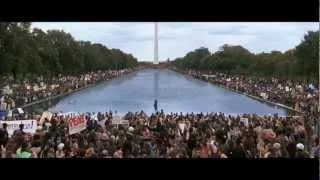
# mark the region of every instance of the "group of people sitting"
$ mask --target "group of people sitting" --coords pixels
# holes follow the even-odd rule
[[[68,75],[69,76],[60,75],[56,77],[46,77],[48,78],[40,77],[36,78],[32,80],[28,79],[22,80],[15,80],[11,77],[1,77],[1,82],[0,87],[3,87],[0,91],[0,110],[7,111],[34,102],[50,97],[63,94],[78,89],[88,86],[88,85],[111,79],[132,71],[131,69],[125,69],[121,70],[115,70],[105,71],[91,72],[82,74]]]
[[[313,136],[313,147],[309,151],[306,144],[306,132],[303,117],[288,117],[251,115],[247,114],[235,116],[228,115],[221,113],[199,114],[165,113],[161,110],[149,116],[143,112],[129,113],[124,117],[129,124],[115,124],[116,115],[111,112],[94,114],[85,112],[86,126],[84,130],[75,134],[70,134],[69,127],[70,116],[55,112],[51,119],[46,119],[40,124],[40,116],[26,117],[33,119],[37,118],[39,124],[34,134],[26,133],[22,124],[10,137],[7,130],[8,126],[3,122],[0,131],[0,141],[2,158],[308,158],[319,157],[320,150],[319,137]]]

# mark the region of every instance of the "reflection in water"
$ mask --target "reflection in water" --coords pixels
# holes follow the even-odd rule
[[[65,97],[63,97],[35,106],[34,108],[48,109],[54,111],[61,111],[66,112],[70,111],[79,112],[91,112],[116,110],[121,114],[131,111],[139,111],[143,110],[147,113],[154,112],[153,105],[156,98],[158,102],[158,109],[162,109],[166,112],[214,112],[237,113],[247,113],[270,114],[278,113],[280,115],[284,115],[288,113],[283,109],[277,109],[271,106],[227,90],[210,84],[178,73],[167,69],[145,69],[138,72],[132,73],[116,79],[105,82],[93,87],[79,91]]]
[[[160,72],[156,71],[153,73],[154,81],[154,93],[155,99],[158,99],[159,85],[159,73]]]

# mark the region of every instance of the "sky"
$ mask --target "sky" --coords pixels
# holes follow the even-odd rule
[[[234,45],[240,45],[254,53],[269,52],[275,50],[283,52],[296,46],[303,40],[303,36],[307,31],[319,29],[319,24],[314,22],[284,23],[247,23],[243,22],[239,23],[211,23],[207,22],[197,23],[187,22],[179,23],[174,22],[168,23],[158,23],[159,45],[159,61],[166,61],[168,58],[172,60],[178,57],[182,57],[189,52],[201,47],[206,47],[213,53],[219,49],[219,47],[225,44]],[[153,61],[154,37],[154,23],[140,22],[122,22],[118,23],[112,22],[103,22],[99,23],[95,22],[34,22],[31,26],[43,29],[44,31],[52,29],[59,29],[72,34],[76,40],[90,41],[94,43],[99,43],[103,44],[109,48],[117,48],[127,53],[131,53],[140,61]]]

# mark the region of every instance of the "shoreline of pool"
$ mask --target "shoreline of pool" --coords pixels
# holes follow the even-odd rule
[[[48,97],[37,101],[26,104],[20,107],[22,108],[26,108],[39,104],[52,100],[75,93],[85,89],[87,89],[98,85],[109,81],[114,79],[119,78],[123,76],[128,75],[137,71],[139,71],[139,69],[136,69],[131,72],[127,73],[117,77],[111,78],[107,80],[98,81],[98,82],[91,84],[87,85],[87,86],[72,90],[73,91],[67,92],[53,96]],[[15,107],[14,109],[16,109]]]
[[[222,85],[212,83],[208,81],[204,80],[200,78],[197,78],[193,76],[180,71],[180,70],[172,68],[168,68],[171,70],[176,72],[187,76],[196,79],[209,83],[218,87],[223,88],[230,91],[234,92],[241,95],[244,95],[250,98],[266,103],[274,106],[283,108],[289,110],[293,112],[299,113],[303,113],[301,112],[296,110],[291,107],[278,103],[267,100],[264,99],[259,97],[242,92]]]

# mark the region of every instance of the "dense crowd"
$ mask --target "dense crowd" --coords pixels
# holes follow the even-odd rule
[[[185,71],[189,75],[245,93],[260,97],[264,99],[294,107],[298,111],[303,112],[298,116],[278,117],[277,115],[263,116],[248,114],[233,116],[221,113],[199,114],[181,114],[175,113],[165,114],[162,110],[149,116],[142,112],[128,113],[120,123],[119,117],[111,112],[101,113],[66,114],[54,113],[50,117],[22,112],[9,117],[4,117],[0,124],[0,135],[1,157],[6,158],[150,158],[296,158],[308,158],[319,157],[320,150],[319,139],[319,134],[311,134],[318,128],[319,133],[319,116],[318,108],[319,88],[317,84],[295,83],[274,78],[268,78],[230,75],[218,73],[205,75],[201,72]],[[6,110],[45,98],[77,89],[130,72],[130,70],[122,70],[120,71],[113,71],[90,73],[74,76],[60,76],[49,80],[40,77],[35,81],[14,81],[8,78],[3,81],[4,88],[1,95],[1,109]],[[36,123],[25,127],[22,123],[18,126],[9,123],[24,119],[28,120],[33,119]],[[70,129],[82,123],[82,129]],[[33,132],[28,131],[32,125],[36,126]],[[153,106],[157,112],[157,100]],[[78,121],[82,117],[83,121]]]
[[[284,79],[273,77],[268,77],[246,76],[241,75],[220,73],[206,72],[195,71],[191,70],[187,70],[182,73],[187,74],[199,79],[205,80],[214,84],[221,85],[230,89],[232,89],[242,93],[244,93],[255,96],[268,101],[285,105],[292,108],[297,112],[302,112],[309,124],[307,128],[310,127],[309,131],[316,133],[320,131],[319,122],[320,113],[319,112],[319,84],[316,82],[300,82]]]
[[[2,158],[281,158],[306,158],[319,157],[320,149],[318,136],[313,137],[314,145],[311,151],[307,151],[305,147],[306,139],[306,132],[303,119],[299,117],[289,117],[246,115],[231,116],[220,113],[202,114],[184,114],[173,113],[165,114],[162,110],[149,116],[143,112],[129,113],[123,118],[128,120],[128,124],[115,125],[115,115],[111,112],[94,114],[90,113],[84,113],[86,128],[77,134],[70,134],[70,115],[55,113],[50,119],[46,119],[41,123],[39,116],[29,118],[36,118],[39,124],[34,134],[26,133],[22,124],[9,138],[6,124],[2,124],[0,135]]]
[[[28,79],[20,80],[14,80],[13,77],[1,77],[0,87],[2,87],[0,94],[0,110],[7,111],[17,107],[21,107],[26,104],[50,97],[63,94],[74,90],[79,89],[98,82],[108,80],[112,78],[117,77],[123,74],[132,71],[128,69],[118,70],[119,71],[114,70],[106,71],[91,72],[87,73],[72,75],[65,76],[61,75],[51,78],[38,77],[32,80]]]

